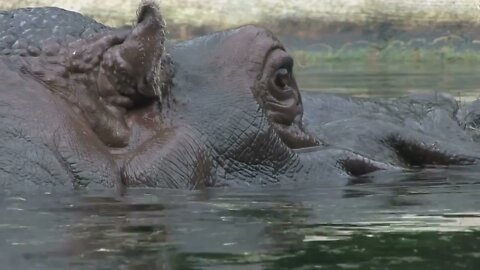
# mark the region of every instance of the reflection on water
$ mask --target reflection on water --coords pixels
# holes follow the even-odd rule
[[[180,191],[145,189],[130,189],[123,197],[103,191],[74,192],[67,194],[0,194],[0,269],[379,269],[477,269],[480,261],[480,177],[467,169],[446,170],[434,169],[391,177],[380,183],[358,183],[339,188],[324,188],[316,186],[272,187],[245,189],[215,189],[200,191]],[[352,67],[329,67],[298,71],[299,80],[304,88],[322,91],[337,91],[357,95],[396,95],[409,91],[438,89],[465,93],[474,91],[477,85],[476,70],[468,67],[437,70],[433,68],[421,70],[389,68]]]
[[[77,267],[83,269],[144,269],[151,266],[160,269],[293,269],[311,269],[312,265],[328,269],[380,267],[428,269],[472,267],[480,262],[480,215],[479,182],[437,179],[423,179],[420,183],[414,179],[393,184],[373,185],[367,184],[327,190],[316,187],[275,188],[248,190],[210,190],[193,192],[132,189],[123,197],[94,192],[59,195],[48,194],[24,197],[3,196],[1,203],[0,242],[2,264],[17,269],[61,269]]]
[[[308,91],[320,91],[334,93],[347,94],[359,96],[397,96],[409,93],[435,91],[448,92],[455,96],[462,101],[466,101],[480,96],[480,65],[469,65],[457,63],[453,63],[417,64],[413,63],[392,65],[379,63],[374,64],[324,63],[326,64],[308,68],[298,68],[296,71],[296,76],[301,88]]]

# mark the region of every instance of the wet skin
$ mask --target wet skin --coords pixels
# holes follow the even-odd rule
[[[214,186],[241,186],[253,184],[287,184],[302,181],[316,181],[323,186],[344,185],[361,176],[373,177],[380,172],[390,172],[434,166],[473,165],[477,163],[479,148],[475,131],[478,112],[476,103],[461,108],[453,98],[439,94],[413,96],[394,100],[374,100],[307,93],[300,94],[293,72],[293,61],[277,38],[268,30],[253,26],[246,26],[164,46],[165,27],[158,8],[147,1],[141,6],[136,25],[131,29],[110,29],[75,13],[53,8],[21,10],[3,14],[22,14],[23,21],[44,19],[42,24],[33,25],[5,17],[11,27],[0,35],[0,81],[0,131],[2,139],[0,146],[0,184],[4,189],[29,190],[38,188],[159,187],[191,189]],[[64,24],[50,38],[43,29],[57,20]]]

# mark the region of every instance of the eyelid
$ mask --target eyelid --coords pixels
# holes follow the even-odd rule
[[[288,57],[286,57],[282,58],[281,62],[279,63],[278,67],[275,68],[278,70],[284,68],[290,73],[292,73],[294,61],[289,55]]]

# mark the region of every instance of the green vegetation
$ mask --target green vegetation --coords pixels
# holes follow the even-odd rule
[[[304,50],[295,50],[291,51],[297,63],[300,67],[306,67],[323,63],[359,62],[400,63],[426,63],[430,64],[441,63],[449,63],[480,64],[480,52],[472,46],[466,49],[457,49],[453,47],[446,46],[436,47],[427,46],[423,47],[412,47],[406,46],[402,41],[392,42],[386,46],[380,47],[373,44],[368,46],[357,48],[351,46],[351,44],[347,44],[337,49],[335,49],[327,45],[321,45],[322,49]]]

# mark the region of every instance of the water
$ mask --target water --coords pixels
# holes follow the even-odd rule
[[[359,96],[398,96],[413,93],[435,91],[447,92],[453,95],[462,101],[466,101],[476,98],[480,96],[480,65],[456,63],[417,64],[413,63],[405,64],[383,64],[381,63],[359,64],[342,63],[338,64],[326,63],[321,65],[305,68],[298,68],[296,72],[297,80],[303,90],[312,91],[318,91]]]
[[[423,172],[394,176],[381,183],[367,183],[327,189],[318,186],[272,187],[257,187],[249,189],[211,189],[199,191],[181,191],[146,189],[130,189],[123,197],[108,191],[71,192],[67,194],[0,194],[0,269],[11,269],[478,269],[480,262],[480,175],[464,169],[441,170],[431,169]],[[411,67],[326,66],[313,69],[299,70],[297,77],[302,87],[309,90],[343,93],[354,95],[393,96],[410,91],[444,90],[463,98],[473,98],[478,85],[477,69],[465,65],[457,68],[437,67],[415,69]]]

